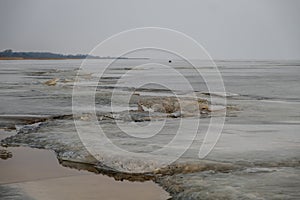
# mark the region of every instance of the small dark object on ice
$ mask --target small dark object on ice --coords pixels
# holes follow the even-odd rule
[[[170,63],[172,63],[172,60],[167,61]]]

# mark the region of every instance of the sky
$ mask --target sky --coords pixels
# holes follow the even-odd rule
[[[214,59],[300,59],[300,0],[191,0],[187,1],[179,0],[106,0],[4,0],[0,0],[0,25],[1,29],[0,40],[0,50],[9,49],[16,51],[47,51],[67,54],[88,53],[101,42],[113,35],[129,29],[152,26],[173,29],[188,35],[194,39],[205,48]]]

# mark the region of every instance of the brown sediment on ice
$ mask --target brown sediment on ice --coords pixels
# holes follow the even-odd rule
[[[54,78],[50,80],[44,82],[45,85],[51,86],[55,86],[57,83],[59,79],[60,78]]]
[[[106,167],[98,163],[89,163],[74,161],[69,160],[59,159],[59,162],[62,166],[79,170],[84,170],[92,172],[98,174],[102,174],[113,178],[116,180],[121,181],[125,180],[135,182],[135,181],[142,182],[148,181],[151,180],[155,180],[155,175],[152,173],[130,173],[118,171],[108,167]]]
[[[193,113],[205,110],[209,112],[209,104],[208,100],[198,98],[194,98],[196,99],[184,97],[186,98],[180,97],[182,98],[174,97],[162,97],[140,96],[138,103],[138,110],[140,111],[151,110],[154,112],[172,113],[177,112],[182,112]]]
[[[233,105],[213,105],[208,99],[196,97],[195,98],[187,97],[163,96],[144,96],[138,95],[134,97],[135,102],[138,106],[138,111],[156,112],[165,113],[169,115],[166,116],[172,116],[170,114],[179,113],[181,117],[188,116],[193,116],[205,114],[224,113],[240,111],[240,109]]]
[[[170,176],[178,174],[185,174],[198,172],[211,171],[225,173],[227,173],[234,170],[243,169],[243,166],[236,165],[229,163],[216,162],[207,160],[203,160],[195,162],[174,163],[166,167],[160,168],[150,172],[138,173],[117,171],[100,163],[90,163],[82,162],[74,160],[69,160],[59,159],[60,164],[66,167],[70,168],[74,168],[80,170],[84,170],[99,174],[108,175],[106,176],[112,177],[116,180],[123,181],[123,180],[144,182],[149,180],[156,181],[165,176]]]
[[[231,163],[227,163],[217,162],[206,160],[200,160],[202,161],[195,162],[175,163],[163,168],[158,169],[154,171],[154,174],[161,175],[172,175],[181,173],[182,174],[197,172],[206,171],[224,172],[228,172],[234,170],[239,169],[242,167],[233,164]]]

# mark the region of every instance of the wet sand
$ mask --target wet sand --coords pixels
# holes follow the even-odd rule
[[[118,199],[149,199],[153,200],[168,199],[169,197],[168,193],[152,182],[133,182],[125,181],[121,182],[109,177],[85,171],[80,171],[63,167],[59,164],[53,152],[47,150],[35,149],[24,147],[11,147],[6,149],[14,154],[12,158],[5,160],[0,159],[0,188],[15,188],[10,192],[15,192],[16,188],[24,195],[24,199],[32,198],[37,199],[48,200],[57,199],[109,199],[113,200]],[[2,195],[0,199],[8,199],[14,195],[8,193],[6,197]]]

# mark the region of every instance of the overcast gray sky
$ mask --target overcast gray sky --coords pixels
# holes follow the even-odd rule
[[[206,48],[213,58],[236,59],[300,59],[300,0],[195,0],[191,1],[167,0],[121,0],[117,1],[113,0],[102,1],[88,0],[0,0],[0,25],[1,29],[0,42],[0,50],[10,48],[16,51],[47,51],[63,53],[87,53],[100,42],[112,35],[124,30],[138,27],[151,26],[170,28],[184,33],[192,37]]]

